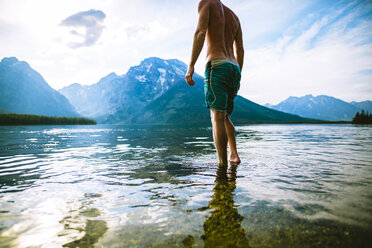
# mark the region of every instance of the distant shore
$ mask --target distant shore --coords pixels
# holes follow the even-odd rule
[[[66,117],[44,116],[36,115],[16,114],[12,113],[10,114],[0,114],[0,125],[4,126],[5,125],[96,125],[96,120],[80,117]]]
[[[252,124],[354,124],[350,121],[331,121],[316,120],[312,121],[271,121],[273,122],[267,121],[259,121],[247,122],[241,121],[235,122],[233,123],[237,125]]]

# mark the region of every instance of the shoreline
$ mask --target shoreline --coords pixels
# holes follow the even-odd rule
[[[11,126],[34,125],[95,125],[97,124],[95,120],[82,117],[66,117],[48,116],[38,115],[20,114],[10,113],[8,114],[0,114],[0,126]]]

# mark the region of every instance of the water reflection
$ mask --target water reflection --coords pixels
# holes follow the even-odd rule
[[[214,193],[208,207],[213,210],[210,217],[205,222],[203,226],[204,228],[204,233],[202,237],[205,247],[249,247],[248,240],[245,231],[242,227],[241,223],[244,217],[238,213],[238,211],[234,203],[234,195],[233,193],[236,187],[236,166],[233,166],[228,169],[226,166],[220,166],[217,171],[216,184],[213,190]]]
[[[59,222],[64,225],[64,231],[58,234],[59,238],[65,236],[71,239],[75,239],[74,241],[64,244],[63,247],[75,248],[82,247],[93,247],[98,241],[106,232],[108,228],[106,221],[97,219],[101,214],[100,210],[96,208],[89,206],[94,203],[95,199],[102,196],[99,194],[91,193],[87,193],[81,201],[81,206],[77,209],[73,209],[69,211],[69,215]],[[75,205],[71,203],[69,204]]]

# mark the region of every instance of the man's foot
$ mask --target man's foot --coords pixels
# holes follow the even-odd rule
[[[232,155],[230,156],[230,160],[229,160],[231,164],[237,165],[241,163],[241,161],[238,155],[236,154],[237,155]]]

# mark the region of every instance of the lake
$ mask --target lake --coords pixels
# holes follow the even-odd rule
[[[306,124],[296,125],[280,125],[249,125],[237,127],[237,141],[242,163],[236,168],[218,168],[210,127],[158,127],[107,125],[85,126],[26,126],[0,127],[0,247],[201,247],[370,247],[372,240],[372,126]]]

